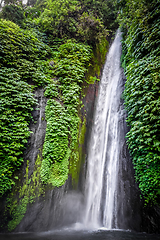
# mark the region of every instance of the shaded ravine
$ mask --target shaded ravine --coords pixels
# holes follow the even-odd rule
[[[86,98],[86,103],[84,102],[85,107],[87,111],[87,127],[85,145],[86,162],[82,168],[80,179],[77,189],[73,189],[71,182],[71,176],[61,188],[46,189],[45,196],[39,197],[35,202],[28,206],[25,216],[15,230],[17,232],[27,231],[38,232],[51,230],[57,228],[61,228],[65,226],[71,226],[74,228],[90,229],[102,227],[110,229],[114,228],[125,229],[130,229],[140,231],[141,219],[140,202],[138,188],[134,181],[134,175],[133,168],[127,147],[125,137],[127,130],[126,121],[126,113],[123,106],[123,102],[121,95],[124,89],[125,78],[123,74],[123,70],[120,67],[120,55],[121,53],[120,38],[119,32],[109,52],[103,72],[103,76],[100,85],[99,96],[97,99],[97,105],[94,105],[97,93],[95,85],[92,90],[92,103]],[[33,112],[35,121],[37,117],[37,124],[33,134],[31,137],[25,159],[30,159],[29,168],[29,176],[33,171],[35,161],[39,151],[42,147],[45,135],[45,129],[46,125],[44,111],[47,100],[43,96],[41,89],[37,96],[40,109]],[[89,137],[92,123],[91,119],[93,115],[93,110],[95,110],[95,117],[96,123],[94,121],[92,131],[89,145]],[[111,198],[108,197],[110,192],[110,185],[106,182],[111,182],[112,190]],[[110,85],[110,80],[114,79],[115,83]],[[116,174],[113,182],[112,176],[116,171]],[[97,140],[93,144],[92,140],[95,140],[95,132]],[[109,170],[111,173],[111,178],[108,177]],[[97,124],[101,115],[102,115],[101,121]],[[107,118],[110,118],[110,123],[107,123]],[[94,130],[95,124],[98,129]],[[116,160],[113,159],[116,154]],[[113,101],[113,105],[109,104]],[[89,146],[90,150],[86,150]],[[103,100],[100,103],[99,99]]]

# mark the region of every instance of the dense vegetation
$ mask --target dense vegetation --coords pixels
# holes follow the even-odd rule
[[[30,133],[28,127],[31,117],[31,111],[36,103],[33,97],[33,93],[36,87],[43,86],[46,90],[45,95],[50,98],[46,108],[47,132],[43,152],[43,157],[41,173],[42,181],[47,182],[51,182],[58,186],[63,184],[66,179],[68,174],[68,159],[76,158],[79,125],[81,121],[78,115],[78,110],[80,106],[79,98],[87,69],[87,66],[92,55],[92,50],[90,46],[84,44],[90,44],[95,49],[99,46],[106,45],[104,38],[108,35],[108,30],[106,30],[101,18],[105,10],[94,2],[88,11],[88,2],[58,0],[60,1],[53,1],[37,2],[34,7],[23,7],[20,3],[10,4],[6,4],[2,10],[0,23],[1,45],[0,50],[1,84],[3,92],[1,92],[1,127],[3,139],[1,143],[1,156],[0,191],[1,195],[10,190],[15,181],[18,177],[14,172],[19,169],[23,161],[23,151]],[[60,171],[65,177],[63,181],[56,182],[51,176],[56,174],[61,175],[56,171]],[[54,66],[49,65],[50,60],[54,61]],[[66,39],[75,37],[75,40],[70,41]],[[63,158],[66,164],[64,172]],[[51,142],[55,141],[51,149]],[[75,41],[77,40],[83,42],[83,44]],[[112,18],[115,18],[114,13],[112,13]],[[57,170],[56,164],[60,163]],[[55,171],[53,171],[53,162]]]
[[[92,1],[83,0],[79,1],[61,0],[55,1],[46,0],[48,1],[30,1],[31,7],[23,6],[19,1],[5,1],[5,5],[0,13],[0,83],[2,91],[0,97],[1,104],[0,113],[0,126],[1,130],[0,157],[1,166],[0,171],[0,195],[7,197],[5,210],[0,209],[3,213],[2,219],[0,227],[10,231],[14,229],[21,221],[26,211],[28,204],[33,202],[35,198],[43,194],[43,190],[47,184],[58,187],[64,184],[70,173],[76,183],[80,169],[80,152],[84,139],[86,120],[85,115],[81,116],[80,112],[83,107],[82,101],[84,88],[89,83],[93,83],[98,80],[108,46],[107,37],[111,36],[117,25],[114,21],[116,17],[114,2]],[[24,164],[26,171],[23,182],[20,171],[23,161],[23,154],[30,136],[29,125],[31,121],[34,125],[34,120],[31,113],[33,109],[38,109],[37,102],[34,97],[34,93],[40,87],[45,88],[45,95],[48,99],[45,111],[45,119],[47,123],[46,133],[43,148],[39,150],[33,173],[29,175],[30,162],[28,161]]]
[[[82,106],[79,99],[81,92],[82,87],[81,83],[83,83],[85,75],[87,64],[91,57],[91,51],[90,47],[83,44],[79,44],[68,41],[66,43],[61,45],[57,54],[56,58],[56,62],[53,68],[53,72],[55,77],[47,87],[46,86],[45,96],[50,99],[47,104],[46,111],[47,128],[46,133],[45,142],[43,148],[43,156],[41,172],[42,181],[52,183],[53,186],[61,186],[65,182],[68,177],[68,168],[69,160],[74,160],[75,164],[79,161],[78,147],[78,143],[79,127],[81,120],[78,113],[78,109]]]
[[[122,66],[124,67],[127,78],[124,95],[126,108],[128,112],[128,116],[127,121],[131,128],[127,135],[129,147],[133,160],[137,182],[139,183],[139,187],[141,191],[146,203],[160,203],[160,137],[159,133],[160,125],[160,58],[160,8],[159,1],[150,1],[144,0],[136,1],[127,0],[123,1],[120,1],[121,14],[118,16],[124,31],[123,38],[123,45]]]
[[[1,87],[0,100],[1,105],[0,112],[0,123],[1,133],[0,154],[1,163],[0,176],[0,194],[2,195],[14,185],[14,180],[18,178],[15,174],[14,179],[13,177],[14,172],[20,167],[23,161],[23,151],[30,135],[28,124],[31,119],[31,112],[36,101],[33,97],[33,90],[36,84],[46,83],[48,80],[45,74],[45,60],[49,54],[49,48],[44,43],[39,41],[31,32],[21,29],[14,23],[4,20],[0,20],[0,33],[1,37],[0,56],[0,83]],[[31,81],[35,82],[35,85],[29,85]]]
[[[130,150],[135,170],[136,179],[146,203],[160,203],[160,140],[158,132],[160,125],[159,113],[160,105],[160,83],[159,79],[160,69],[159,61],[160,39],[160,9],[158,1],[140,0],[109,0],[105,1],[101,0],[50,0],[28,1],[28,6],[24,6],[18,1],[11,1],[6,0],[5,5],[0,13],[0,84],[1,88],[0,99],[0,127],[1,131],[0,154],[0,196],[6,196],[10,191],[5,213],[9,214],[9,225],[7,218],[3,218],[3,226],[8,225],[8,230],[13,230],[22,219],[27,208],[27,204],[43,193],[43,186],[47,184],[58,187],[64,184],[69,172],[76,181],[80,167],[80,149],[84,139],[86,119],[79,114],[83,106],[82,102],[84,86],[97,80],[100,74],[100,69],[103,63],[108,44],[106,38],[111,38],[112,34],[118,26],[116,20],[117,16],[123,31],[123,42],[122,65],[125,71],[127,79],[124,95],[125,103],[128,114],[127,122],[131,127],[127,135]],[[39,149],[41,153],[37,158],[32,176],[28,176],[29,162],[25,163],[26,167],[25,181],[21,183],[19,177],[19,171],[23,162],[23,153],[30,135],[29,124],[32,120],[31,110],[38,104],[34,98],[34,92],[38,87],[43,87],[48,100],[45,112],[47,124],[46,133],[43,149]],[[14,197],[17,190],[19,200]],[[13,193],[11,191],[15,185]]]

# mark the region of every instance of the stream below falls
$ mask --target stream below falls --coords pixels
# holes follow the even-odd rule
[[[130,232],[131,231],[109,230],[99,230],[95,231],[77,230],[78,231],[71,229],[60,229],[62,230],[57,230],[44,232],[38,233],[22,233],[4,234],[0,234],[0,239],[3,240],[158,240],[160,239],[160,235],[142,233]]]

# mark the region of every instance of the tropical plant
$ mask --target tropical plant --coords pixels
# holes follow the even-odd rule
[[[128,112],[127,121],[131,128],[127,135],[129,147],[133,160],[135,171],[135,175],[146,204],[151,203],[160,203],[160,139],[159,135],[160,121],[159,113],[160,107],[160,99],[159,95],[160,89],[160,64],[159,66],[160,58],[159,54],[160,50],[160,21],[159,16],[160,12],[160,8],[156,1],[136,1],[129,1],[121,1],[121,13],[119,18],[124,30],[122,46],[123,44],[122,66],[124,67],[127,78],[124,94],[126,108]]]

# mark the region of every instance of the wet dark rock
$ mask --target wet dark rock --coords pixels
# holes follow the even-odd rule
[[[81,115],[86,118],[86,129],[84,143],[82,146],[82,154],[81,156],[83,164],[81,167],[81,168],[78,185],[78,189],[82,191],[84,190],[85,186],[84,187],[85,181],[86,172],[87,166],[87,158],[89,143],[91,135],[92,126],[95,107],[98,94],[99,82],[95,82],[94,84],[90,84],[87,88],[85,92],[85,96],[83,99],[84,108],[81,109]]]
[[[148,233],[160,233],[160,207],[157,205],[153,206],[149,206],[143,207],[142,215],[143,217],[143,221],[142,225],[143,231],[147,232]]]
[[[129,229],[137,231],[141,231],[141,222],[142,224],[141,210],[142,204],[140,198],[140,194],[138,186],[134,178],[134,171],[132,162],[127,145],[126,140],[126,133],[127,133],[129,129],[127,125],[126,120],[127,114],[124,108],[124,102],[122,98],[120,98],[119,107],[118,109],[119,113],[118,133],[119,137],[119,149],[120,147],[119,156],[119,171],[118,173],[122,181],[118,183],[118,193],[119,199],[117,208],[119,209],[118,215],[120,216],[118,222],[120,228],[123,229]],[[119,85],[119,89],[121,96],[124,90],[125,78],[123,71],[123,69],[121,69],[121,82]]]
[[[93,83],[95,84],[90,84],[88,88],[85,96],[83,100],[84,107],[83,111],[84,109],[86,112],[86,114],[85,113],[85,112],[82,112],[82,115],[87,115],[86,116],[86,129],[85,140],[84,146],[85,148],[85,152],[86,152],[88,148],[88,144],[92,127],[93,122],[93,118],[94,114],[96,100],[98,95],[98,91],[99,83],[97,82]]]

